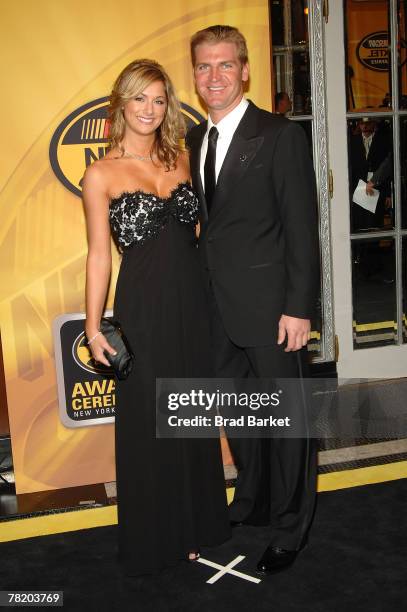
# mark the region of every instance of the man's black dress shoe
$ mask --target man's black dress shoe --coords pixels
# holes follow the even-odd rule
[[[276,573],[285,569],[294,563],[299,551],[291,551],[275,546],[269,546],[265,551],[257,566],[257,571],[264,573]]]

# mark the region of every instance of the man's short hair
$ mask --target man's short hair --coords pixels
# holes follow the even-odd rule
[[[195,66],[195,55],[196,47],[201,44],[216,44],[222,42],[234,43],[237,47],[238,57],[242,65],[248,63],[248,52],[246,40],[237,28],[226,25],[213,25],[197,32],[192,36],[190,45],[191,49],[191,57],[193,66]]]

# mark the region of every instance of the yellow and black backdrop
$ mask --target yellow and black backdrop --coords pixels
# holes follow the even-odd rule
[[[248,39],[252,71],[249,96],[260,106],[271,110],[270,56],[268,2],[264,0],[228,0],[209,2],[202,0],[158,0],[148,3],[131,0],[17,0],[12,3],[1,0],[2,16],[0,25],[3,62],[0,68],[3,94],[1,98],[2,136],[0,181],[1,231],[0,249],[1,283],[0,313],[11,435],[17,492],[24,493],[115,480],[113,422],[115,406],[113,381],[91,368],[83,341],[85,260],[87,251],[84,215],[80,197],[80,182],[86,165],[104,154],[106,100],[115,77],[127,63],[141,56],[156,59],[165,66],[173,80],[189,120],[198,122],[204,114],[194,91],[189,58],[189,36],[197,30],[215,23],[227,23],[239,27]],[[119,260],[115,251],[113,276],[107,306],[111,308]]]

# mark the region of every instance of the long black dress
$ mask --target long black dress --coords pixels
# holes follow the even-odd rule
[[[109,213],[112,232],[123,254],[114,300],[114,316],[121,324],[135,355],[135,366],[128,379],[117,383],[116,446],[116,470],[118,501],[119,560],[128,575],[151,573],[187,558],[189,551],[197,551],[201,546],[219,544],[230,536],[219,440],[199,439],[155,439],[155,378],[211,376],[208,316],[206,310],[206,300],[196,246],[194,230],[197,220],[198,201],[189,183],[185,182],[175,187],[167,199],[141,191],[127,192],[111,200]]]

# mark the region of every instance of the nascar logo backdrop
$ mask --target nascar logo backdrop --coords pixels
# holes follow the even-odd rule
[[[379,107],[386,108],[391,90],[390,78],[390,55],[389,46],[391,42],[389,34],[390,28],[388,21],[388,3],[375,0],[346,0],[347,46],[348,80],[348,106],[349,110],[375,109]],[[407,58],[406,40],[401,37],[398,44],[400,66],[404,65]],[[400,33],[405,32],[405,6],[401,2],[399,11],[400,27]],[[405,94],[407,87],[406,72],[401,70],[402,93]],[[383,30],[383,25],[387,23],[389,29]]]
[[[114,380],[106,373],[92,373],[81,367],[87,360],[81,340],[83,311],[86,247],[85,222],[80,197],[80,181],[86,165],[104,154],[106,144],[105,123],[106,97],[116,76],[125,65],[139,57],[153,58],[165,65],[175,84],[189,121],[198,121],[204,113],[194,92],[189,56],[189,37],[197,30],[215,23],[228,23],[240,28],[248,40],[252,72],[249,97],[261,106],[271,109],[269,22],[267,0],[237,0],[209,2],[202,0],[158,0],[154,2],[90,0],[17,0],[7,3],[3,0],[1,14],[2,76],[1,214],[0,264],[2,277],[0,302],[1,330],[6,372],[9,413],[17,491],[21,493],[114,480],[114,409]],[[58,397],[55,357],[66,370],[70,381],[65,380],[65,406]],[[111,309],[119,259],[114,249],[113,275],[107,306]],[[61,345],[53,343],[52,324],[59,326]]]

